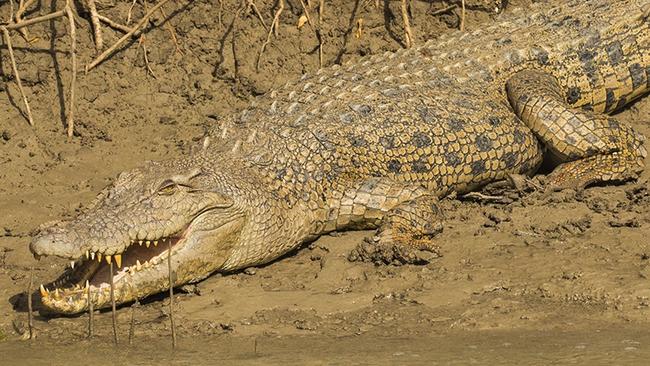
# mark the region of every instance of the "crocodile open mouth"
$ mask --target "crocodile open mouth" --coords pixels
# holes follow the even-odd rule
[[[113,267],[113,284],[117,285],[122,279],[161,265],[168,258],[170,246],[173,254],[183,246],[189,227],[173,235],[153,240],[131,240],[125,250],[119,254],[109,255],[87,251],[79,259],[70,262],[70,265],[58,279],[51,283],[40,286],[40,292],[45,305],[63,302],[70,306],[74,305],[77,301],[88,298],[88,293],[101,293],[110,291],[111,276],[111,263]]]

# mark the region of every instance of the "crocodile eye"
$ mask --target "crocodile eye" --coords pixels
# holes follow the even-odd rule
[[[158,190],[158,194],[161,195],[170,195],[176,192],[178,187],[178,185],[174,182],[170,180],[167,180],[163,182]]]

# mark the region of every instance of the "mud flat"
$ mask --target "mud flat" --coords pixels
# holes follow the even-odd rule
[[[29,30],[39,37],[29,44],[16,36],[14,47],[36,124],[32,129],[19,113],[20,97],[12,81],[5,48],[0,49],[2,77],[0,100],[0,302],[0,349],[7,364],[29,360],[31,365],[73,360],[123,364],[144,364],[167,359],[173,364],[192,364],[207,360],[256,364],[310,364],[326,358],[340,364],[378,364],[499,362],[507,364],[565,362],[603,364],[612,359],[628,365],[647,357],[650,296],[650,194],[647,169],[640,180],[623,185],[591,188],[583,192],[565,191],[548,194],[504,192],[511,200],[504,204],[452,199],[443,200],[446,223],[438,243],[442,254],[419,266],[350,261],[351,254],[371,232],[354,232],[325,237],[269,265],[226,276],[213,276],[194,286],[183,287],[175,299],[180,348],[173,355],[169,353],[168,298],[162,295],[148,299],[135,312],[134,345],[126,345],[132,308],[117,309],[121,351],[115,352],[111,343],[110,313],[97,313],[95,339],[86,341],[87,314],[74,317],[35,317],[36,339],[31,342],[18,341],[26,329],[25,288],[33,265],[37,282],[48,282],[59,273],[65,261],[49,258],[36,263],[27,249],[32,233],[43,222],[73,215],[78,207],[89,202],[117,173],[148,159],[160,159],[186,153],[215,119],[244,107],[255,96],[318,67],[315,35],[306,27],[297,30],[300,2],[287,7],[282,18],[281,37],[268,46],[258,72],[254,67],[266,33],[252,13],[238,21],[235,42],[228,28],[236,8],[225,3],[221,24],[213,13],[216,3],[199,1],[178,8],[171,20],[182,52],[178,52],[167,28],[162,25],[147,34],[148,61],[156,79],[146,70],[141,50],[135,43],[88,74],[79,74],[76,136],[66,139],[61,96],[68,84],[69,64],[65,23],[57,22]],[[332,1],[327,13],[325,65],[400,48],[399,22],[368,2],[355,10],[353,1]],[[416,43],[454,30],[458,19],[452,14],[428,16],[426,3],[414,2],[417,13],[412,25]],[[618,114],[620,119],[650,137],[650,101],[647,97]],[[86,23],[80,30],[80,60],[93,59],[92,40]],[[469,10],[466,27],[471,30],[498,17],[481,10]],[[131,2],[118,2],[102,11],[114,18],[126,13]],[[258,1],[261,13],[270,21],[271,3]],[[361,38],[354,36],[357,18],[365,19]],[[507,10],[529,4],[524,1],[512,1]],[[390,5],[388,13],[396,16],[399,3]],[[118,37],[106,30],[106,43]],[[235,72],[233,49],[239,61]],[[2,4],[0,14],[5,14],[8,4]]]

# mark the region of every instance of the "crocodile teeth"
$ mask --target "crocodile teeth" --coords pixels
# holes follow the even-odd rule
[[[85,253],[86,260],[87,259],[88,259],[90,255],[88,249]]]
[[[47,297],[49,294],[42,284],[40,286],[40,293],[42,297]]]
[[[149,248],[150,246],[150,241],[147,240],[146,243],[146,247]]]
[[[71,261],[70,264],[71,269],[74,269],[75,263],[74,261]]]
[[[96,253],[92,252],[90,254],[91,259],[94,260],[95,258],[95,254]]]
[[[111,255],[107,255],[106,254],[105,259],[108,265],[109,264],[111,263],[111,259],[112,259]]]
[[[114,256],[115,260],[116,263],[118,268],[122,267],[121,266],[122,260],[122,255],[120,254],[118,254]]]
[[[139,272],[141,270],[142,266],[139,260],[136,260],[136,268]]]
[[[156,246],[158,245],[158,241],[156,239],[154,242],[153,240],[153,245]]]
[[[58,288],[56,288],[54,293],[54,297],[57,301],[58,300],[62,297],[61,296]]]
[[[97,253],[97,258],[98,262],[102,263],[101,262],[102,255],[99,253]]]
[[[138,243],[141,247],[143,243],[143,241],[141,240],[139,240]]]

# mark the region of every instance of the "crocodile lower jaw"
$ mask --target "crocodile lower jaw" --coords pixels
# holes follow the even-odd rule
[[[171,246],[172,256],[183,248],[190,230],[189,226],[182,231],[172,236],[153,240],[132,240],[129,246],[121,253],[111,256],[86,252],[84,256],[71,264],[57,280],[49,284],[40,286],[40,292],[43,305],[48,308],[59,313],[78,313],[89,308],[89,296],[96,308],[110,304],[110,267],[113,266],[114,297],[118,303],[127,301],[135,296],[131,287],[132,277],[145,275],[149,271],[157,271],[167,267],[167,260]]]

